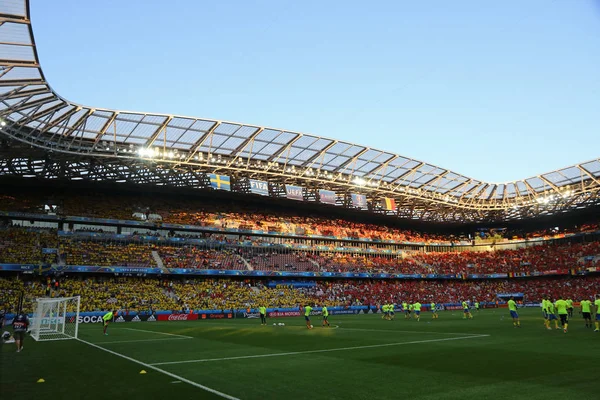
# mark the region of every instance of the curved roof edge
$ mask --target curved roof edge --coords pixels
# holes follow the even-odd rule
[[[389,197],[409,207],[411,203],[422,201],[434,205],[477,212],[499,211],[505,214],[518,214],[520,208],[535,209],[541,214],[550,209],[554,212],[583,207],[597,200],[600,184],[600,158],[514,182],[488,183],[415,159],[357,144],[292,131],[224,121],[173,115],[112,110],[79,105],[61,97],[50,87],[41,69],[31,24],[28,0],[5,0],[0,5],[0,117],[5,125],[1,133],[25,143],[63,153],[124,160],[145,160],[150,162],[229,172],[297,182],[365,193],[372,198]]]

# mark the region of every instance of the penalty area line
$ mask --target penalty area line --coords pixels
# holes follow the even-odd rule
[[[374,348],[387,347],[426,343],[439,342],[471,339],[491,336],[486,334],[487,335],[474,335],[468,336],[447,338],[423,340],[403,342],[370,345],[347,347],[329,349],[313,350],[290,352],[253,355],[230,357],[206,359],[187,360],[181,361],[152,363],[151,366],[162,365],[170,365],[190,363],[194,363],[211,362],[233,360],[259,358],[274,357],[298,355],[330,352],[365,349]]]
[[[150,342],[157,341],[161,341],[184,340],[188,340],[192,338],[180,337],[176,337],[172,338],[171,337],[167,338],[147,339],[128,340],[114,341],[98,342],[94,344],[101,345],[115,344],[126,343]]]
[[[184,382],[193,386],[209,392],[226,399],[231,400],[241,400],[235,397],[216,390],[193,381],[187,379],[183,377],[164,370],[155,366],[143,362],[116,352],[102,347],[90,342],[80,339],[76,339],[83,343],[114,355],[120,357],[149,369],[154,370],[182,382]]]

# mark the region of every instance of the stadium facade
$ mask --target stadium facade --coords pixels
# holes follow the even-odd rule
[[[201,118],[113,110],[79,105],[63,98],[52,89],[42,71],[36,48],[27,0],[4,0],[0,6],[0,176],[98,182],[114,182],[184,188],[218,189],[348,207],[419,221],[475,223],[526,219],[559,214],[600,205],[600,158],[514,182],[492,183],[477,180],[425,162],[361,145],[287,130]]]

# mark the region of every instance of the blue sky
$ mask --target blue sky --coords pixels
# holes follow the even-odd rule
[[[32,0],[32,19],[38,50],[46,77],[59,94],[73,101],[91,106],[222,119],[298,131],[353,142],[419,159],[477,179],[500,182],[523,178],[600,157],[600,0],[522,0],[482,1],[478,0],[382,1],[256,1],[132,0],[126,1]]]

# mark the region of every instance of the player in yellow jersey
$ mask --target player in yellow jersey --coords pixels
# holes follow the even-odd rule
[[[560,299],[555,302],[555,306],[557,310],[561,323],[563,330],[565,334],[568,332],[568,302],[560,297],[558,298]]]
[[[591,316],[591,308],[592,304],[591,300],[587,299],[584,299],[580,301],[580,306],[582,315],[584,319],[586,328],[590,328],[592,327]]]
[[[517,305],[513,297],[511,297],[508,302],[508,306],[511,317],[513,319],[513,323],[514,327],[519,328],[520,328],[520,323],[519,316],[517,310]]]
[[[407,302],[403,302],[402,305],[402,309],[405,315],[405,319],[410,319],[410,311]]]
[[[413,308],[415,316],[415,318],[418,320],[416,321],[420,321],[420,314],[422,305],[421,304],[419,301],[417,301],[413,304]]]
[[[595,328],[594,332],[600,332],[600,294],[595,295],[596,299],[594,303],[595,307],[596,316],[595,323]]]
[[[568,305],[567,309],[569,318],[573,318],[573,314],[574,310],[573,300],[571,299],[566,299]]]
[[[548,308],[548,304],[547,306],[548,301],[546,298],[546,296],[545,295],[542,299],[541,303],[542,313],[544,320],[544,325],[547,329],[551,329],[548,327],[550,326],[549,321]]]
[[[310,318],[310,314],[312,310],[312,308],[310,305],[306,305],[305,307],[304,305],[304,314],[306,325],[308,329],[313,329],[313,325],[311,323]]]
[[[267,318],[267,309],[264,305],[260,305],[262,306],[259,306],[259,312],[261,321],[261,325],[267,325],[266,316]]]
[[[473,317],[470,311],[470,309],[469,304],[465,301],[462,302],[463,314],[463,319],[472,319]]]
[[[322,316],[323,320],[322,322],[322,326],[325,327],[325,326],[330,327],[330,322],[329,324],[328,318],[329,314],[328,309],[326,305],[323,305],[322,310]]]
[[[432,313],[432,317],[433,319],[437,319],[438,317],[438,315],[435,302],[431,302],[430,306],[431,308]]]
[[[560,329],[558,325],[558,318],[556,314],[556,309],[554,305],[554,302],[550,300],[550,298],[549,297],[546,304],[547,306],[548,320],[548,324],[547,329],[551,331],[551,329],[550,325],[552,321],[554,321],[554,325],[556,330]]]

